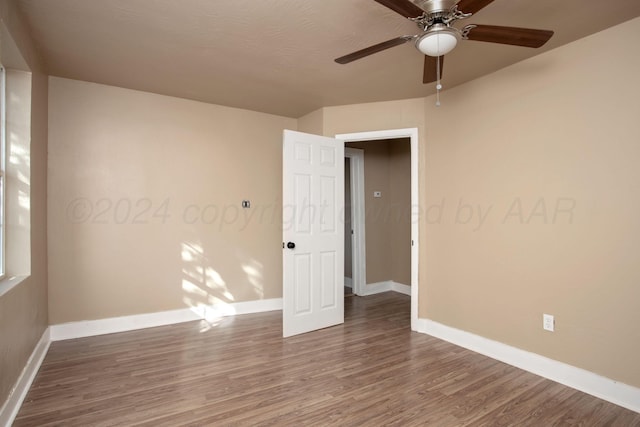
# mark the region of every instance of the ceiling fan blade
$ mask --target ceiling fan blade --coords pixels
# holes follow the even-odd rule
[[[423,76],[423,84],[431,83],[437,81],[437,65],[439,59],[440,65],[440,76],[442,79],[443,66],[444,56],[436,57],[425,55],[424,67]]]
[[[336,59],[335,58],[335,62],[342,64],[346,64],[351,62],[384,50],[397,46],[401,45],[415,38],[414,36],[401,36],[363,49],[349,54]]]
[[[470,28],[467,35],[468,40],[496,43],[536,48],[543,46],[552,36],[555,32],[548,30],[542,30],[522,28],[485,25],[477,25]]]
[[[374,0],[377,2],[393,10],[397,13],[407,18],[416,18],[422,16],[424,12],[422,9],[410,1],[408,0]]]
[[[464,13],[470,13],[474,14],[476,13],[494,1],[495,0],[462,0],[457,4],[458,10]]]

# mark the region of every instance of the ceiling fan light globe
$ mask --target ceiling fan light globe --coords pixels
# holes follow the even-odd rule
[[[447,28],[429,31],[420,37],[416,42],[416,46],[423,54],[434,57],[437,57],[445,55],[450,52],[455,48],[460,37],[458,33],[455,29],[447,27]]]

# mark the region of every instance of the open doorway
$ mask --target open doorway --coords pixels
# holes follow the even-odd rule
[[[344,258],[345,296],[356,295],[366,295],[391,290],[410,295],[411,271],[411,217],[410,138],[379,140],[345,143],[345,210],[344,221],[345,227]],[[364,286],[354,286],[354,257],[357,261],[355,265],[363,267],[358,272],[366,278]],[[357,237],[364,242],[365,250],[355,255],[353,240]],[[361,215],[352,215],[356,207],[364,207],[364,226],[357,227],[362,220]],[[355,184],[364,172],[364,186]],[[363,280],[355,280],[356,284],[361,285]]]
[[[417,128],[337,135],[336,138],[345,140],[345,241],[345,286],[345,291],[358,295],[369,295],[390,290],[411,295],[411,309],[412,329],[416,330],[417,318],[418,275],[418,198],[417,165],[418,141]],[[372,162],[365,177],[365,157]],[[367,149],[371,155],[364,156]]]

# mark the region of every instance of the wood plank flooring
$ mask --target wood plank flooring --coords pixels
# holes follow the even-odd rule
[[[640,415],[604,401],[426,335],[410,332],[410,298],[396,293],[385,293],[372,296],[345,298],[346,324],[287,339],[281,338],[281,312],[273,312],[222,319],[217,323],[195,322],[130,332],[53,343],[13,426],[306,426],[338,425],[342,426],[640,426]]]

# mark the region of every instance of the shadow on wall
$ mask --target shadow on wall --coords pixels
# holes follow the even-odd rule
[[[235,306],[237,291],[235,296],[232,289],[241,289],[243,295],[247,295],[244,287],[248,286],[252,296],[259,300],[264,298],[263,264],[253,259],[244,257],[240,254],[236,254],[237,262],[242,271],[242,276],[246,278],[246,282],[229,284],[215,266],[214,262],[200,241],[195,238],[193,241],[181,243],[180,253],[182,264],[182,282],[183,302],[197,315],[208,322],[209,328],[218,325],[225,316],[231,316],[238,313]]]

